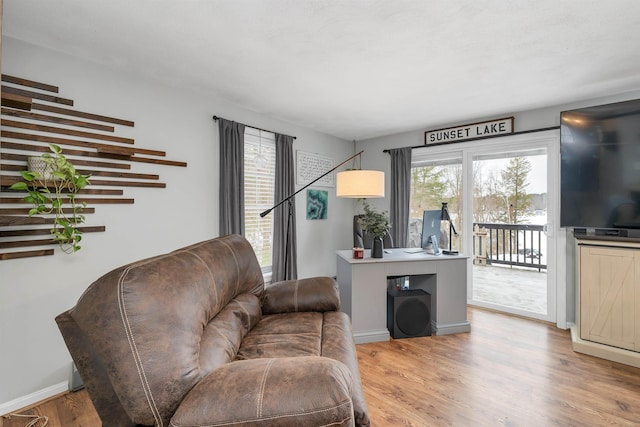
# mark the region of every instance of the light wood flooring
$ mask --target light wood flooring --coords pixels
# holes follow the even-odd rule
[[[640,425],[640,369],[573,352],[571,347],[570,332],[558,329],[553,325],[475,308],[468,310],[472,328],[471,333],[397,340],[358,346],[359,364],[370,415],[376,426],[630,426]]]
[[[640,425],[640,369],[572,352],[569,332],[558,329],[552,325],[470,307],[471,333],[395,340],[387,342],[358,345],[359,364],[367,402],[373,426],[621,426]],[[53,399],[24,412],[49,416],[48,427],[84,427],[101,425],[84,390]],[[1,417],[0,427],[24,427],[29,420]]]

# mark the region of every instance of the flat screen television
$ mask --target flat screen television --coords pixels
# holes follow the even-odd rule
[[[561,132],[560,146],[561,152],[561,212],[561,227],[573,227],[603,229],[640,229],[640,99],[561,112],[560,128]]]

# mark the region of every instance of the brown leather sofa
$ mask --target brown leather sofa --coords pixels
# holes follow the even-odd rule
[[[328,277],[279,282],[265,287],[260,267],[249,243],[242,236],[230,235],[195,244],[164,255],[139,261],[113,270],[95,281],[80,297],[75,307],[57,316],[56,320],[69,350],[104,426],[156,425],[161,426],[368,426],[369,421],[349,318],[339,310],[339,295],[336,282]]]

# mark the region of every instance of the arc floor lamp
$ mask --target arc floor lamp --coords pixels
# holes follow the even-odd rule
[[[372,170],[353,169],[340,172],[336,174],[336,196],[343,198],[380,198],[385,196],[384,177],[384,172]],[[274,205],[270,208],[260,213],[260,217],[264,217],[277,207],[291,200],[296,195],[302,191],[336,170],[348,162],[363,154],[364,150],[361,151],[348,158],[333,168],[319,176],[301,188]]]
[[[372,170],[353,169],[340,172],[336,174],[336,196],[343,198],[379,198],[384,197],[385,193],[384,178],[384,172]],[[270,208],[260,213],[260,217],[264,217],[269,214],[272,210],[287,202],[291,208],[292,199],[300,192],[312,185],[350,161],[361,155],[365,150],[361,151],[348,158],[333,168],[318,177],[301,188],[277,203]],[[287,240],[285,246],[285,262],[284,271],[287,272],[288,254],[290,244],[288,231],[291,223],[292,209],[289,209],[286,232]]]

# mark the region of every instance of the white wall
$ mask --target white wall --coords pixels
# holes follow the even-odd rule
[[[410,146],[419,146],[424,144],[424,131],[450,127],[504,117],[514,116],[514,130],[517,132],[559,126],[560,122],[560,112],[565,110],[608,103],[640,98],[640,90],[633,92],[568,104],[554,106],[522,112],[514,112],[508,111],[489,117],[480,117],[453,123],[446,123],[423,129],[361,141],[357,142],[357,150],[366,149],[363,157],[366,161],[367,168],[383,170],[388,177],[390,173],[390,162],[389,155],[382,150]],[[576,302],[575,281],[575,252],[571,246],[575,244],[572,233],[563,228],[562,242],[566,242],[566,298],[559,298],[558,301],[566,301],[566,306],[558,307],[558,314],[563,310],[566,321],[570,324],[575,321],[575,306]],[[388,210],[390,198],[372,200],[370,204],[375,204],[380,209]],[[386,184],[386,195],[390,196],[390,181],[387,177]],[[456,145],[452,143],[451,150],[455,149]]]
[[[104,67],[5,37],[2,41],[2,73],[60,86],[60,96],[73,99],[77,110],[135,121],[135,128],[118,127],[118,135],[135,138],[136,146],[167,151],[167,159],[187,161],[187,168],[140,164],[134,164],[134,171],[160,173],[160,181],[167,184],[166,189],[125,189],[125,197],[135,198],[135,205],[97,205],[95,214],[86,216],[88,225],[106,225],[106,232],[85,234],[81,252],[68,256],[60,253],[47,257],[0,261],[0,415],[41,398],[68,380],[71,360],[54,320],[55,316],[73,306],[81,293],[96,278],[119,265],[174,249],[218,235],[218,127],[211,117],[215,115],[297,137],[293,148],[333,157],[337,163],[353,154],[353,145],[337,138],[274,120],[239,108],[207,94],[171,87],[114,71]],[[330,193],[328,220],[306,221],[306,196],[303,191],[297,198],[298,277],[336,274],[335,250],[351,247],[351,222],[354,201],[336,198],[331,188]]]
[[[333,157],[338,162],[353,154],[353,145],[333,137],[271,119],[236,107],[222,100],[206,94],[171,87],[124,74],[93,64],[5,37],[2,44],[2,73],[60,86],[62,96],[74,99],[78,110],[136,121],[135,129],[119,128],[119,135],[136,138],[136,146],[167,151],[167,158],[189,162],[187,168],[135,164],[136,171],[159,173],[162,182],[168,183],[166,189],[126,189],[125,196],[135,198],[135,205],[98,206],[95,215],[88,215],[88,224],[107,225],[107,232],[86,234],[82,251],[72,256],[61,255],[0,262],[0,414],[28,404],[68,380],[70,358],[54,321],[55,316],[73,305],[82,291],[100,275],[119,265],[218,235],[218,146],[217,125],[211,119],[213,114],[259,127],[297,136],[294,148]],[[330,190],[329,219],[325,221],[307,221],[304,206],[306,201],[303,193],[297,196],[298,260],[300,277],[336,273],[335,250],[351,247],[351,223],[355,202],[336,198]],[[511,115],[515,115],[515,130],[519,131],[558,125],[560,110],[640,97],[640,92],[519,113],[507,112],[501,115],[432,127],[437,128]],[[361,167],[386,171],[389,184],[390,162],[383,149],[423,144],[423,128],[414,131],[358,142],[357,149],[365,149]],[[389,198],[370,200],[373,205],[389,210]],[[568,306],[575,302],[568,285]]]

